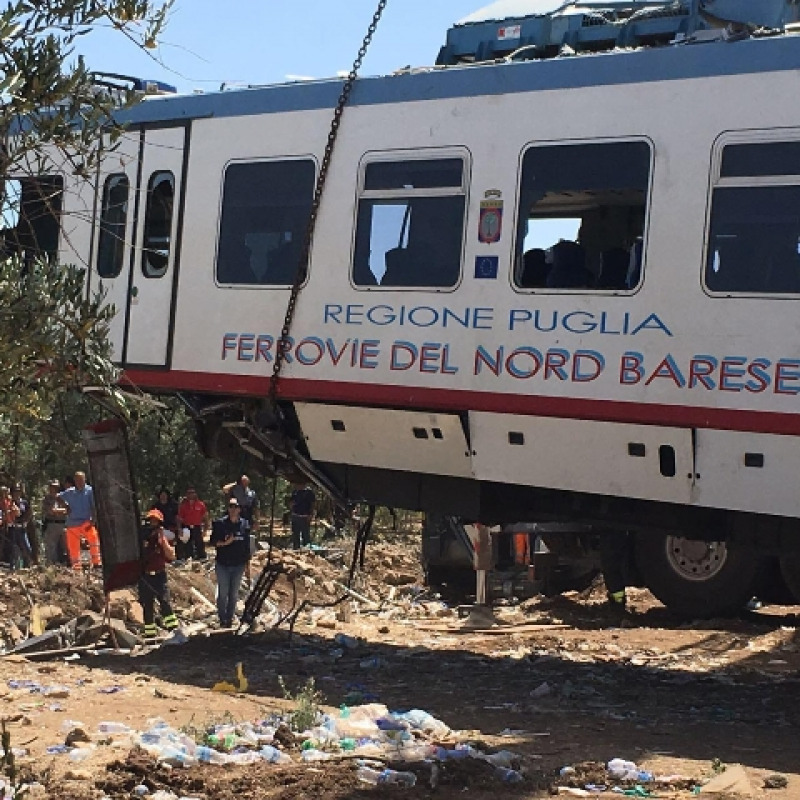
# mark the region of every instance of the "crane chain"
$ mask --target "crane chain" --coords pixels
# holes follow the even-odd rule
[[[301,287],[306,277],[312,243],[323,194],[344,110],[348,103],[356,79],[388,0],[379,0],[377,7],[352,67],[345,81],[334,112],[320,169],[315,188],[310,215],[301,252],[286,311],[283,325],[275,354],[269,390],[269,397],[272,408],[277,418],[278,402],[278,386],[282,368],[286,358],[289,336],[296,309]]]

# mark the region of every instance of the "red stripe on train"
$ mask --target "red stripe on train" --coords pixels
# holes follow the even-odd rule
[[[554,397],[362,383],[323,381],[283,377],[280,382],[280,396],[288,400],[367,405],[454,412],[470,410],[503,413],[694,428],[710,428],[764,433],[800,435],[800,414],[629,402],[594,399]],[[269,390],[270,376],[246,376],[198,372],[136,369],[125,371],[123,381],[147,390],[184,391],[241,396],[266,396]]]

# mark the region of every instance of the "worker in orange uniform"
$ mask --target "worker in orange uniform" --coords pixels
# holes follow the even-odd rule
[[[97,568],[102,566],[99,537],[95,524],[95,510],[92,487],[87,483],[85,473],[79,471],[74,474],[75,485],[61,492],[58,496],[68,506],[65,534],[67,552],[73,570],[81,570],[81,540],[85,539],[88,545],[92,565]]]

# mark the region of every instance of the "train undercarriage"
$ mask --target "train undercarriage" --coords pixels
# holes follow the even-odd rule
[[[278,416],[268,403],[185,395],[182,399],[196,420],[199,444],[207,457],[240,461],[243,450],[252,460],[253,468],[267,475],[280,474],[290,480],[309,480],[341,507],[365,503],[425,512],[431,519],[480,520],[483,524],[510,528],[524,520],[542,527],[540,539],[562,567],[550,576],[550,588],[579,584],[599,568],[597,541],[609,531],[625,531],[628,538],[628,572],[632,584],[645,586],[672,611],[684,617],[710,617],[737,614],[753,596],[777,602],[800,600],[800,521],[790,518],[629,498],[482,481],[467,478],[312,460],[293,404],[281,403]],[[450,535],[426,532],[423,556],[427,569],[434,577],[464,569],[468,551],[451,528]],[[510,592],[521,571],[512,569],[495,581],[498,594]]]

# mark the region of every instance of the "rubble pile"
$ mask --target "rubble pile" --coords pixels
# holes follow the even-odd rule
[[[141,644],[142,614],[135,588],[111,592],[107,611],[100,576],[92,573],[76,573],[66,569],[35,567],[12,576],[0,588],[0,653],[38,653],[83,648],[110,648],[130,650]],[[357,610],[376,610],[391,602],[399,615],[429,615],[441,607],[435,605],[426,610],[414,599],[423,591],[419,584],[422,578],[417,549],[418,542],[377,543],[368,551],[365,571],[360,573],[351,591],[346,587],[350,558],[349,543],[343,542],[334,547],[314,548],[301,551],[273,549],[271,558],[286,568],[278,580],[260,622],[267,628],[285,612],[304,604],[313,608],[315,604],[326,605],[343,598],[358,598]],[[169,585],[173,603],[187,633],[203,632],[213,625],[215,585],[213,559],[206,562],[189,562],[170,567]],[[269,557],[265,548],[253,556],[254,577],[266,564]],[[250,587],[243,585],[241,599],[246,598]],[[111,625],[104,618],[107,612]]]

